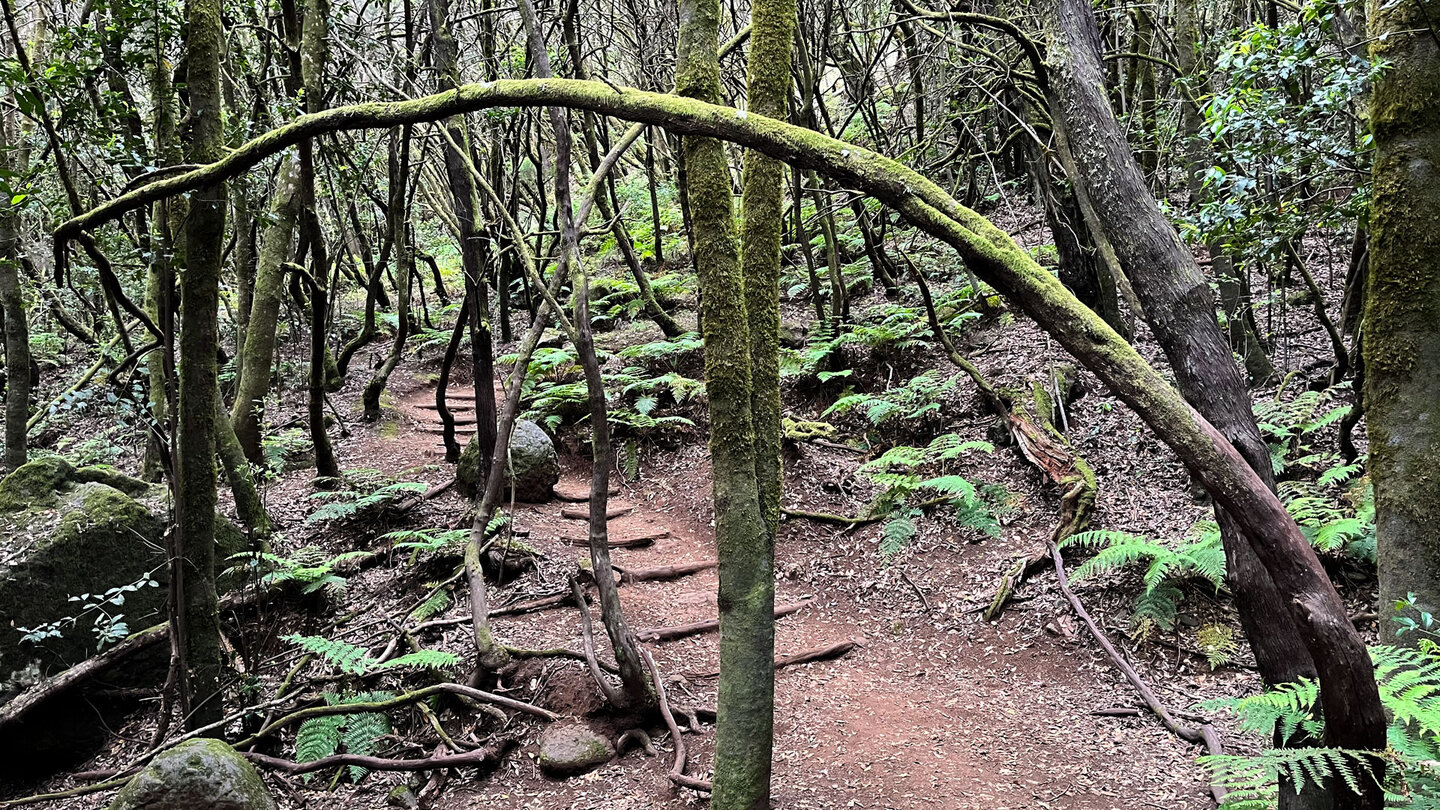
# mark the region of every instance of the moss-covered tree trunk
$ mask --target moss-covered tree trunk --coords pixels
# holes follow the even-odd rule
[[[1106,235],[1142,303],[1153,332],[1166,353],[1183,396],[1230,441],[1269,489],[1274,487],[1269,456],[1252,414],[1248,392],[1214,316],[1214,300],[1206,279],[1148,191],[1143,174],[1105,96],[1097,25],[1089,5],[1081,0],[1048,0],[1043,6],[1052,115],[1062,157],[1087,216]],[[1315,672],[1300,623],[1291,618],[1286,603],[1307,595],[1281,590],[1230,513],[1217,508],[1232,583],[1243,623],[1266,679],[1283,683]],[[1384,718],[1377,706],[1354,707],[1342,717],[1326,717],[1330,743],[1358,749],[1385,747]],[[1354,660],[1338,661],[1347,678],[1359,678],[1373,684],[1364,650],[1348,621],[1325,629],[1324,636],[1338,647],[1330,655]],[[1366,795],[1358,796],[1343,788],[1332,791],[1338,806],[1379,807],[1378,786],[1366,783]],[[1319,580],[1325,576],[1312,549],[1304,547],[1300,558],[1285,563],[1309,570]],[[1332,682],[1328,689],[1360,688]],[[1327,712],[1341,696],[1331,693]]]
[[[246,340],[238,361],[240,370],[231,416],[236,435],[249,458],[256,463],[263,461],[261,442],[265,398],[270,387],[279,315],[284,292],[285,264],[291,253],[301,199],[300,187],[301,179],[299,155],[295,154],[285,159],[278,175],[274,201],[267,223],[262,232]]]
[[[179,354],[179,390],[175,488],[179,528],[172,574],[178,604],[172,607],[172,626],[179,629],[184,724],[188,730],[215,723],[224,715],[221,688],[222,655],[215,577],[215,533],[217,482],[214,448],[217,376],[219,285],[223,255],[226,197],[223,181],[197,189],[191,196],[185,228],[186,265],[181,282],[181,328]],[[186,0],[186,83],[189,104],[185,159],[196,164],[220,158],[224,141],[220,65],[224,44],[220,0]]]
[[[721,141],[687,136],[682,143],[688,178],[687,202],[694,231],[695,264],[701,287],[705,374],[710,411],[713,490],[718,554],[721,674],[719,686],[713,806],[720,810],[758,810],[769,807],[773,733],[773,527],[762,504],[768,499],[778,515],[779,469],[758,458],[754,395],[759,394],[764,408],[778,408],[778,389],[760,390],[755,387],[755,351],[764,356],[777,350],[778,316],[770,276],[778,278],[779,208],[780,167],[747,162],[746,185],[758,220],[751,225],[750,270],[757,288],[752,300],[740,258],[733,213],[730,173]],[[713,102],[720,99],[718,40],[719,0],[681,0],[676,85],[678,94]],[[751,48],[763,47],[763,58],[777,63],[759,69],[760,101],[769,114],[784,113],[794,6],[782,1],[757,4]],[[763,430],[777,429],[764,445],[779,447],[778,418],[772,422],[766,414]],[[754,89],[759,57],[752,51],[750,83]],[[751,340],[752,316],[763,332]],[[753,299],[760,307],[753,316],[746,310]],[[762,462],[767,482],[759,481]]]
[[[27,428],[31,385],[28,322],[20,285],[18,246],[18,218],[15,208],[5,200],[0,202],[0,316],[3,316],[6,380],[5,389],[5,411],[4,454],[0,462],[0,474],[12,471],[25,463],[27,458]],[[6,113],[0,119],[0,141],[12,144],[9,122],[10,115]],[[5,157],[0,155],[0,167],[4,167]]]
[[[1369,467],[1375,487],[1381,609],[1414,593],[1417,611],[1440,611],[1440,406],[1440,256],[1440,71],[1440,50],[1434,27],[1440,16],[1440,2],[1430,0],[1371,1],[1371,57],[1391,64],[1374,85],[1371,113],[1376,149],[1371,210],[1369,286],[1362,329],[1366,372],[1364,400],[1370,443]]]

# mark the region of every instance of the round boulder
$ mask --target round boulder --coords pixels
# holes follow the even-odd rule
[[[210,739],[193,739],[159,754],[120,791],[107,810],[275,810],[276,805],[252,764],[223,741]]]
[[[615,757],[616,751],[612,742],[583,723],[573,722],[559,722],[547,726],[541,733],[538,740],[539,750],[538,764],[543,771],[552,776],[563,777],[583,773],[606,763]]]
[[[537,423],[527,420],[517,420],[510,442],[508,479],[513,487],[516,500],[534,503],[549,501],[553,495],[553,488],[560,478],[560,469],[556,447],[549,435]],[[474,497],[479,493],[486,471],[480,470],[480,453],[478,444],[472,436],[459,461],[456,476],[457,488],[467,497]]]

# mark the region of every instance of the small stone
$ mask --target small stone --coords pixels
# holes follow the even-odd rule
[[[122,789],[109,806],[108,810],[274,810],[276,806],[259,775],[251,763],[224,742],[211,739],[196,739],[185,742],[158,755]]]
[[[546,727],[541,733],[539,739],[539,767],[549,775],[562,777],[584,773],[613,759],[616,753],[613,743],[584,724],[576,722],[559,722]]]

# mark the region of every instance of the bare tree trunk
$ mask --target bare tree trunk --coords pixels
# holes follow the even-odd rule
[[[1268,454],[1252,415],[1248,395],[1215,320],[1213,297],[1203,275],[1149,193],[1143,175],[1105,97],[1100,61],[1099,36],[1089,5],[1078,0],[1050,0],[1043,5],[1052,114],[1062,156],[1087,215],[1106,234],[1140,298],[1154,334],[1166,352],[1181,392],[1236,448],[1266,485],[1273,488]],[[1261,560],[1225,510],[1217,510],[1242,621],[1267,677],[1289,680],[1318,664],[1329,743],[1359,750],[1385,748],[1385,724],[1365,650],[1336,599],[1337,619],[1320,629],[1315,626],[1315,607],[1300,605],[1321,596],[1277,589],[1273,562]],[[1335,594],[1312,549],[1306,544],[1297,558],[1283,560]],[[1368,792],[1357,797],[1340,784],[1334,792],[1338,807],[1380,807],[1379,787],[1364,780]],[[1325,662],[1305,653],[1317,640],[1328,649]],[[1304,622],[1294,612],[1308,614]]]

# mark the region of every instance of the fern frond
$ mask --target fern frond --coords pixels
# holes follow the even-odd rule
[[[375,670],[386,670],[408,668],[441,669],[455,665],[459,660],[458,655],[448,652],[432,650],[419,650],[384,662],[372,667]]]
[[[320,636],[310,636],[291,634],[281,638],[308,652],[320,657],[329,665],[343,672],[353,674],[362,674],[373,667],[376,662],[365,649],[341,640],[330,639]]]

